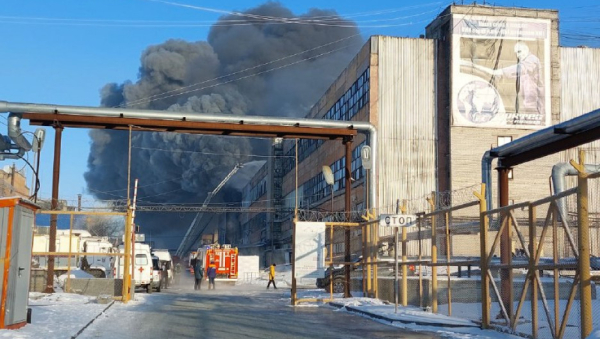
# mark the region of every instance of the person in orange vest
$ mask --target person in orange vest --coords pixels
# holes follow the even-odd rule
[[[275,290],[277,288],[275,284],[275,270],[276,264],[274,263],[270,266],[269,279],[267,287],[268,290],[270,286],[272,282]]]

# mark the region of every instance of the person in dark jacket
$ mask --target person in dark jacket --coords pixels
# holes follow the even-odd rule
[[[199,290],[201,289],[201,285],[204,273],[202,266],[202,261],[200,260],[195,260],[194,272],[195,282],[194,288],[195,290]]]
[[[208,269],[207,274],[209,281],[208,289],[211,289],[211,285],[213,290],[215,289],[216,268],[216,267],[214,263],[215,262],[211,262]]]

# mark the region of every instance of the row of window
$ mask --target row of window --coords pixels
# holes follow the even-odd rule
[[[243,223],[244,235],[242,241],[243,244],[247,244],[252,243],[252,240],[250,239],[255,232],[260,231],[266,228],[267,222],[267,216],[265,212],[261,212],[254,216],[244,224]]]
[[[334,192],[345,188],[346,181],[345,176],[346,157],[345,156],[335,161],[331,166],[334,177],[334,185],[328,185],[325,180],[323,173],[320,173],[307,181],[302,185],[301,190],[303,197],[300,201],[300,207],[308,207],[317,202],[329,196],[332,188]],[[362,142],[352,151],[351,176],[354,180],[358,180],[363,177],[363,171],[360,151],[367,142]]]
[[[261,179],[261,180],[258,184],[254,186],[245,194],[243,196],[242,207],[246,207],[250,206],[253,202],[257,200],[267,192],[267,177],[265,177]]]
[[[353,118],[369,101],[370,74],[370,70],[368,67],[350,87],[327,112],[322,119],[350,121]]]
[[[370,74],[370,70],[368,67],[341,97],[330,108],[323,117],[323,119],[349,121],[369,102]],[[323,144],[324,140],[308,139],[300,139],[298,145],[298,161],[301,162],[307,158]],[[286,153],[286,157],[283,164],[283,171],[284,175],[288,173],[294,168],[296,152],[295,147],[290,147]]]
[[[354,180],[358,180],[364,177],[364,174],[362,164],[362,160],[361,153],[362,147],[366,145],[366,141],[365,143],[364,141],[356,147],[352,152],[351,175],[351,176]]]
[[[330,108],[323,117],[323,119],[350,121],[369,101],[370,75],[370,70],[368,67],[348,89]],[[300,190],[311,202],[318,201],[326,195],[331,194],[331,188],[326,183],[321,173],[304,184],[304,189]],[[298,142],[298,161],[302,162],[320,147],[321,147],[325,140],[311,139],[300,139]],[[334,192],[345,188],[344,172],[345,168],[345,156],[332,164],[332,170],[335,179],[333,187]],[[351,178],[358,180],[363,177],[360,150],[364,142],[353,150],[352,159],[352,169]],[[290,147],[286,153],[282,163],[283,171],[283,175],[289,173],[295,167],[296,147]],[[249,194],[245,199],[244,203],[248,205],[255,201],[266,192],[266,182],[261,181],[258,185],[252,188]]]

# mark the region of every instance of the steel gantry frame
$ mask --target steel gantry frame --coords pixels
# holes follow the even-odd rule
[[[482,181],[490,188],[491,178],[491,164],[493,159],[497,159],[499,209],[509,205],[509,172],[514,167],[549,155],[585,144],[600,139],[600,108],[594,110],[567,121],[545,128],[508,143],[485,152],[482,159]],[[512,270],[503,268],[500,272],[503,302],[507,307],[507,313],[510,318],[514,315],[512,301],[512,290],[510,282],[512,281]],[[505,227],[500,238],[501,264],[509,264],[511,259],[511,227]],[[580,313],[586,318],[581,327],[582,338],[588,336],[591,332],[591,311],[585,308],[591,307],[582,302]],[[589,275],[580,277],[580,289],[583,301],[585,295],[588,301],[591,291]],[[578,262],[580,272],[589,269],[589,255],[580,255]],[[581,185],[582,178],[588,175],[585,171],[585,164],[579,164],[578,184]],[[582,218],[580,214],[578,222],[584,222],[584,226],[578,224],[578,230],[587,229],[587,217]],[[487,202],[491,204],[491,188],[487,189]],[[588,248],[580,248],[580,253],[587,253]],[[586,204],[587,206],[587,183],[585,187]],[[580,245],[590,246],[581,241]]]
[[[293,139],[312,139],[341,140],[345,146],[347,157],[351,156],[351,144],[358,132],[367,134],[367,140],[372,152],[372,165],[367,196],[372,203],[371,207],[376,209],[377,183],[376,177],[377,151],[377,130],[370,122],[348,121],[334,121],[322,119],[311,119],[214,114],[189,112],[173,112],[153,110],[135,110],[131,109],[22,103],[0,101],[0,112],[10,112],[30,121],[30,125],[52,126],[55,130],[55,141],[53,175],[52,204],[53,209],[57,209],[61,140],[62,131],[65,127],[122,130],[130,130],[131,126],[136,126],[137,130],[233,136],[282,138]],[[345,177],[346,181],[345,212],[350,213],[351,179],[351,161],[346,161]],[[52,216],[50,226],[50,245],[52,250],[56,237],[56,217]],[[53,282],[54,268],[54,258],[49,256],[47,280]],[[346,257],[349,258],[350,233],[348,229],[345,235]],[[349,281],[346,281],[346,295],[348,295]],[[47,285],[47,292],[52,292],[51,286]],[[295,279],[291,282],[295,285]]]

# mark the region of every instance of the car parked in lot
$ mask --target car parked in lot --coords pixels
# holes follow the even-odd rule
[[[331,286],[334,293],[344,293],[345,275],[346,270],[344,265],[334,265],[336,266],[331,266],[326,269],[323,278],[316,278],[316,284],[317,288],[324,288],[327,292],[331,292]],[[359,266],[363,256],[357,256],[352,261],[351,272],[356,271]]]
[[[345,275],[345,271],[344,266],[340,268],[333,268],[333,282],[334,283],[330,284],[332,277],[332,268],[328,268],[325,272],[325,276],[322,278],[317,278],[316,283],[317,288],[322,288],[329,292],[333,289],[333,293],[343,293],[344,291]]]
[[[341,265],[337,265],[326,269],[324,277],[317,279],[316,284],[317,288],[322,288],[329,292],[333,289],[333,293],[344,293],[345,275],[345,266]],[[385,277],[393,278],[395,276],[394,261],[390,260],[387,262],[382,263],[386,259],[379,258],[380,263],[377,266],[378,277],[382,278]],[[363,274],[361,262],[363,256],[353,257],[350,274],[352,279],[362,279],[362,274]],[[409,275],[413,275],[414,271],[409,271]],[[334,279],[330,285],[331,278]]]

